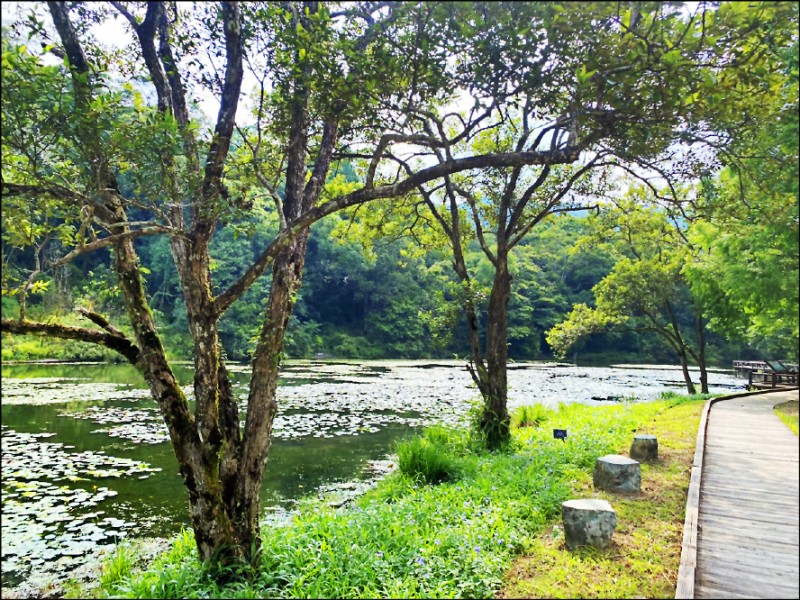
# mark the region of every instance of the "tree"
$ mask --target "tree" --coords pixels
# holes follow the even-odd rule
[[[492,44],[497,31],[508,31],[521,21],[536,49],[510,76],[526,83],[519,90],[503,124],[485,131],[469,143],[483,151],[508,152],[543,146],[583,150],[563,165],[518,166],[510,169],[490,169],[477,176],[446,175],[442,184],[417,186],[418,195],[407,210],[407,218],[418,224],[430,224],[450,247],[461,290],[452,295],[460,300],[469,332],[471,358],[468,368],[484,402],[479,426],[490,449],[501,447],[509,438],[506,365],[508,354],[509,324],[508,309],[511,296],[510,256],[534,227],[553,213],[586,209],[586,199],[598,193],[608,168],[613,166],[645,178],[647,172],[670,178],[715,167],[715,153],[728,147],[741,119],[739,97],[759,97],[760,86],[771,79],[759,62],[773,44],[786,45],[793,35],[784,20],[793,10],[787,5],[759,5],[751,12],[728,2],[713,10],[704,4],[687,11],[676,5],[585,3],[563,5],[522,3],[491,15],[491,25],[474,34],[474,44]],[[438,137],[437,160],[443,165],[470,147],[447,131],[459,118],[458,114],[430,112],[425,125],[428,136]],[[467,243],[476,238],[492,270],[491,285],[482,290],[467,262]],[[504,73],[503,65],[491,60],[484,69]],[[480,319],[485,297],[485,330]],[[508,51],[518,50],[512,36]],[[590,175],[605,168],[605,175]]]
[[[479,149],[431,163],[405,160],[399,173],[388,166],[411,146],[411,153],[435,158],[438,148],[468,142],[481,129],[501,120],[516,90],[536,83],[533,71],[525,81],[513,75],[529,57],[523,31],[506,50],[505,32],[490,27],[492,16],[487,7],[420,3],[352,3],[341,7],[315,2],[194,4],[113,2],[107,4],[48,2],[50,24],[34,12],[26,22],[30,37],[27,44],[3,40],[3,220],[6,245],[30,249],[59,230],[65,254],[47,265],[51,269],[98,249],[111,250],[113,278],[122,298],[127,324],[118,328],[105,316],[84,306],[81,313],[98,328],[29,321],[25,313],[1,320],[3,332],[44,335],[100,344],[120,354],[141,372],[162,414],[189,497],[191,520],[200,559],[228,564],[255,558],[260,551],[259,500],[277,407],[277,379],[286,329],[301,281],[310,225],[333,212],[383,198],[397,198],[452,173],[533,164],[549,166],[573,162],[592,138],[488,152]],[[144,236],[166,236],[180,285],[194,358],[193,411],[170,366],[148,295],[137,242]],[[219,320],[270,269],[269,292],[254,353],[244,426],[225,366]],[[267,218],[273,235],[241,275],[223,289],[213,274],[212,241],[221,226],[239,223],[244,234],[263,226]],[[426,128],[431,108],[450,100],[458,88],[469,89],[475,104],[450,137],[432,136]],[[134,38],[131,46],[111,53],[94,40],[91,27],[123,18]],[[237,124],[245,70],[257,81],[250,122]],[[193,100],[210,93],[219,100],[219,114],[209,127],[193,111]],[[356,158],[367,164],[364,180],[356,183],[336,176],[339,161]],[[482,69],[491,55],[499,71]],[[35,40],[46,39],[42,52],[34,51]],[[577,117],[557,122],[560,129]]]
[[[762,98],[755,110],[762,114],[737,136],[738,152],[726,164],[726,168],[714,178],[704,178],[699,187],[697,214],[688,233],[691,243],[702,249],[686,267],[685,273],[695,292],[707,298],[711,328],[758,345],[762,352],[796,359],[798,350],[798,324],[800,304],[797,282],[800,277],[800,233],[798,211],[799,184],[798,160],[798,44],[796,39],[790,48],[776,49],[777,60],[772,70],[775,80],[771,86],[771,98]]]
[[[631,188],[627,200],[618,202],[616,207],[606,210],[598,217],[595,232],[585,237],[579,244],[596,246],[602,244],[611,247],[618,259],[609,273],[593,288],[596,309],[582,303],[575,305],[565,320],[552,328],[547,335],[548,342],[561,357],[578,341],[588,335],[610,329],[628,329],[652,331],[661,337],[674,352],[680,363],[688,393],[696,392],[688,367],[690,359],[700,368],[701,393],[708,393],[706,358],[705,306],[701,299],[694,295],[683,274],[684,267],[692,260],[693,248],[686,239],[685,226],[673,218],[662,208],[647,204],[646,188]]]

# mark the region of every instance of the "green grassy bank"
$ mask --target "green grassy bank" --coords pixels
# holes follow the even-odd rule
[[[195,558],[191,532],[177,537],[170,550],[143,569],[137,566],[136,554],[123,545],[103,566],[100,587],[74,590],[76,597],[88,593],[101,597],[194,598],[314,597],[319,598],[514,597],[672,597],[676,580],[689,469],[703,399],[667,395],[657,402],[590,407],[564,404],[557,410],[526,410],[525,426],[515,427],[513,445],[505,452],[491,454],[481,451],[468,430],[429,429],[422,437],[407,441],[397,449],[400,469],[350,507],[334,510],[317,500],[305,501],[292,524],[264,529],[264,553],[257,568],[224,586],[217,585],[206,568]],[[654,465],[642,465],[642,493],[616,497],[592,491],[591,474],[596,457],[610,453],[626,453],[635,431],[657,434],[662,458]],[[620,520],[610,549],[567,552],[560,529],[560,503],[576,496],[609,498]],[[553,427],[568,429],[567,441],[553,440]]]
[[[798,435],[800,428],[800,423],[798,407],[800,403],[797,401],[789,401],[775,406],[774,409],[777,415],[795,435]]]

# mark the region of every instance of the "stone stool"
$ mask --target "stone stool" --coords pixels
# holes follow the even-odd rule
[[[572,550],[581,545],[588,545],[600,548],[606,548],[609,544],[617,523],[616,513],[607,500],[595,499],[581,499],[562,502],[562,518],[565,534],[565,539],[568,549]]]
[[[630,450],[630,457],[641,462],[649,462],[658,459],[658,444],[657,437],[652,435],[636,435],[632,443]]]
[[[640,462],[621,455],[607,455],[597,459],[593,475],[593,483],[595,488],[615,492],[639,492],[641,483]]]

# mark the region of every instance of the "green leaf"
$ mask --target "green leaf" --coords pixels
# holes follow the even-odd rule
[[[668,64],[673,65],[680,61],[683,56],[678,48],[674,48],[661,56],[662,61]]]

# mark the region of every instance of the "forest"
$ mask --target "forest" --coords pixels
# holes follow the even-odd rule
[[[48,2],[25,11],[2,31],[3,359],[102,357],[127,362],[139,372],[163,417],[186,489],[198,557],[226,567],[261,557],[260,489],[267,469],[281,363],[288,358],[462,358],[481,401],[475,428],[486,451],[500,451],[511,443],[508,368],[512,361],[537,360],[666,362],[680,365],[688,392],[708,392],[708,368],[738,358],[798,358],[798,6],[794,3],[544,3],[310,2],[275,3]],[[252,370],[245,403],[232,390],[229,361],[246,362]],[[190,393],[181,387],[173,367],[176,360],[191,360],[194,375]],[[110,44],[101,32],[113,26],[123,32]],[[697,391],[689,372],[701,372]]]
[[[350,219],[336,217],[319,222],[311,231],[303,284],[287,332],[284,353],[289,358],[373,359],[382,358],[448,358],[468,356],[469,345],[455,305],[456,298],[447,291],[454,283],[447,255],[440,250],[423,254],[413,239],[386,239],[366,245],[346,232]],[[575,240],[588,236],[591,216],[562,215],[548,220],[520,245],[512,270],[515,283],[509,306],[509,355],[512,360],[557,360],[545,337],[548,330],[566,318],[575,304],[596,305],[592,288],[608,275],[616,261],[613,254],[599,245],[574,249]],[[85,302],[115,319],[125,311],[116,289],[107,253],[99,252],[83,256],[55,271],[48,286],[30,297],[28,311],[37,319],[55,318],[78,323],[74,308]],[[154,312],[161,317],[165,346],[177,358],[191,360],[186,333],[186,317],[178,279],[171,262],[166,240],[142,238],[139,243],[143,267],[150,272],[148,292]],[[605,333],[590,334],[569,351],[568,361],[584,364],[609,364],[615,362],[674,363],[674,353],[650,330],[628,327]],[[220,336],[229,361],[249,361],[257,336],[260,314],[269,285],[269,275],[221,320]],[[63,359],[68,360],[116,360],[115,354],[93,345],[20,336],[4,338],[3,357],[7,360]],[[257,234],[244,239],[225,227],[214,240],[215,268],[221,287],[234,280],[252,260],[262,241]],[[710,332],[709,363],[724,366],[741,356],[790,355],[790,347],[783,351],[779,341],[754,342]],[[484,286],[488,284],[488,265],[481,266],[481,253],[474,242],[467,259],[475,266]],[[13,295],[3,296],[4,314],[17,314],[19,305]],[[29,249],[26,258],[15,263],[32,271],[33,255]],[[680,316],[687,327],[687,311]]]

